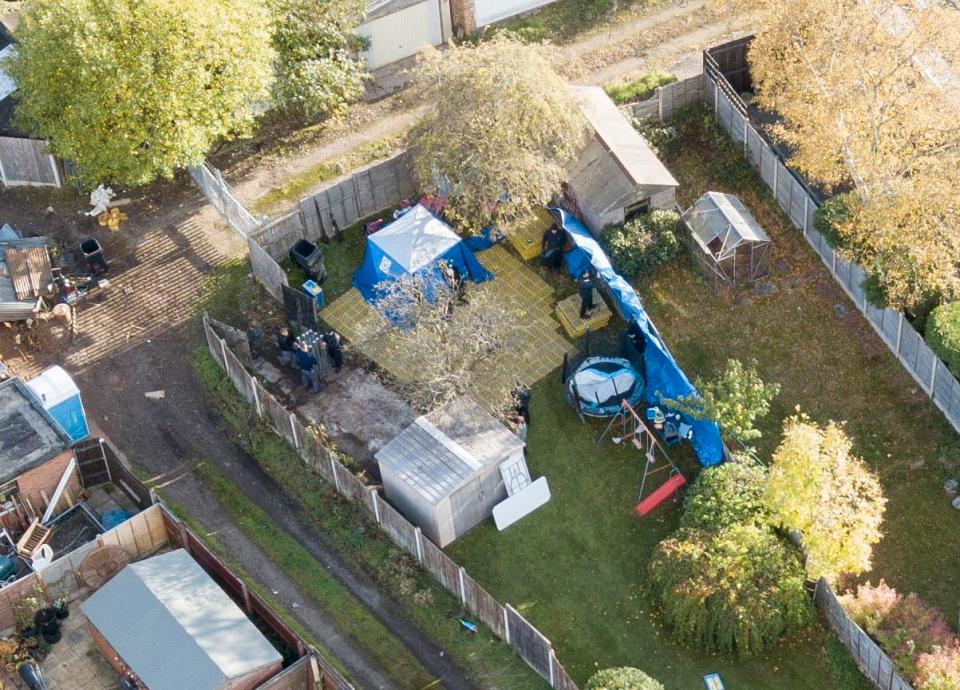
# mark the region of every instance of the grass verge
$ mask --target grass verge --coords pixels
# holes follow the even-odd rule
[[[433,682],[434,678],[397,638],[358,601],[341,582],[327,572],[317,560],[291,536],[281,529],[218,468],[208,463],[201,463],[195,467],[194,472],[213,495],[220,506],[247,537],[266,553],[299,588],[308,597],[336,622],[338,628],[348,635],[387,672],[401,688],[423,688]]]
[[[275,187],[255,200],[250,205],[250,209],[257,214],[268,214],[280,210],[283,205],[297,200],[306,195],[312,188],[341,176],[350,171],[387,157],[400,146],[407,132],[397,132],[356,147],[335,158],[321,161],[298,174],[286,178],[279,186]]]
[[[355,506],[338,496],[323,480],[306,469],[294,450],[285,441],[251,419],[250,410],[202,346],[194,352],[194,365],[199,379],[206,388],[211,404],[219,410],[241,444],[292,499],[300,503],[315,528],[323,531],[346,561],[364,571],[398,603],[406,615],[461,666],[481,688],[519,690],[542,690],[548,686],[503,643],[482,626],[478,635],[466,635],[458,621],[464,614],[460,602],[443,589],[404,552],[397,547]]]

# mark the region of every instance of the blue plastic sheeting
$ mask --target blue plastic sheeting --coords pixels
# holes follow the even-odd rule
[[[435,281],[442,281],[442,276],[438,270],[438,263],[443,260],[456,267],[462,276],[478,283],[493,277],[479,262],[461,238],[423,206],[418,206],[367,238],[364,261],[354,274],[352,283],[361,293],[368,302],[375,302],[378,296],[377,284],[411,274],[429,276]]]
[[[633,287],[614,271],[608,257],[584,225],[572,215],[559,208],[548,208],[567,232],[575,247],[564,256],[568,272],[575,278],[591,268],[595,270],[615,301],[619,313],[627,321],[637,325],[645,338],[644,360],[646,383],[646,396],[648,404],[659,404],[662,398],[674,399],[680,396],[699,395],[674,359],[656,328],[646,313]],[[719,426],[710,420],[695,420],[683,414],[684,420],[693,427],[692,444],[701,466],[713,466],[722,462],[724,455]]]
[[[471,236],[464,239],[465,244],[473,252],[479,252],[490,248],[504,241],[505,236],[494,228],[488,227],[484,227],[478,235]]]

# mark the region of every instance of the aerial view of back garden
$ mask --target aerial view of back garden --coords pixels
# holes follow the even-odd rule
[[[960,30],[960,5],[947,0],[10,0],[0,8],[0,688],[404,690],[960,690]]]

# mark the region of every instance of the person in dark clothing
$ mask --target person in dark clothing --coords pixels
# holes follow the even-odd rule
[[[341,348],[342,339],[339,333],[332,329],[324,332],[321,337],[326,348],[327,353],[333,362],[334,366],[336,372],[340,372],[342,368],[343,357],[342,356],[342,346]]]
[[[627,335],[638,354],[642,356],[645,350],[646,342],[644,334],[641,328],[636,321],[630,321],[627,331]]]
[[[528,428],[530,424],[530,411],[529,407],[532,395],[529,389],[518,381],[512,393],[515,404],[515,410],[517,415],[523,419]]]
[[[563,258],[563,247],[565,240],[565,234],[555,222],[543,233],[541,248],[542,249],[541,260],[542,264],[556,270],[560,269]]]
[[[306,387],[310,388],[314,394],[320,393],[319,373],[317,369],[318,360],[308,349],[305,345],[298,345],[294,351],[297,359],[300,370],[301,383]]]
[[[577,282],[578,290],[581,300],[581,305],[579,315],[582,320],[588,318],[589,312],[595,308],[593,296],[596,285],[592,275],[589,271],[584,270]]]
[[[289,328],[284,327],[280,329],[276,339],[279,352],[279,359],[280,363],[292,369],[295,365],[294,349],[295,337],[291,332]]]

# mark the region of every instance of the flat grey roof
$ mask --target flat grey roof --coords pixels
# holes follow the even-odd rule
[[[178,549],[127,566],[84,602],[80,608],[89,621],[103,636],[113,649],[150,690],[213,690],[223,687],[227,681],[282,660],[281,656],[239,608],[186,551]]]
[[[390,470],[431,504],[435,505],[454,492],[486,467],[498,464],[523,448],[523,442],[474,401],[468,398],[461,398],[426,416],[421,416],[377,452],[375,456],[380,466]]]
[[[26,386],[17,377],[0,382],[0,483],[10,481],[29,469],[41,464],[70,447],[71,439],[40,404]]]

